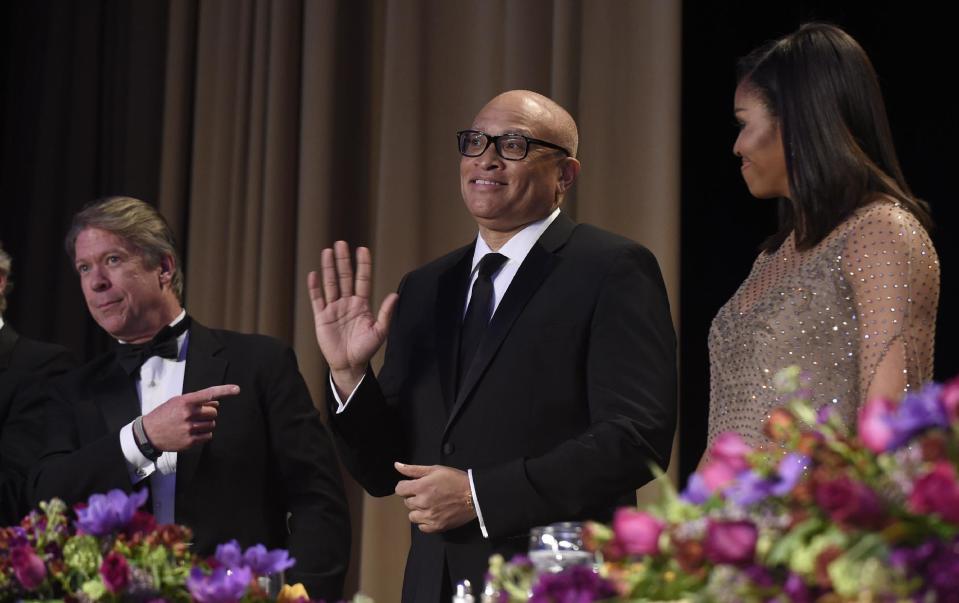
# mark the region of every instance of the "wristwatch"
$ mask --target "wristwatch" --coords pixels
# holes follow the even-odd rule
[[[132,425],[132,430],[135,442],[138,448],[143,455],[152,462],[156,462],[163,452],[155,448],[147,436],[143,426],[143,415],[136,417]]]

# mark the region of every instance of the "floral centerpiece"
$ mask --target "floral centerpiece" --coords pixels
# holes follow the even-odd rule
[[[235,540],[219,546],[214,557],[203,560],[190,551],[191,532],[188,528],[176,525],[157,525],[153,516],[139,509],[147,498],[146,490],[130,494],[115,489],[107,494],[96,494],[72,510],[58,499],[42,503],[16,526],[0,528],[0,601],[56,600],[69,602],[112,601],[227,603],[272,601],[261,578],[286,570],[295,563],[285,550],[268,550],[260,544],[243,550]],[[308,595],[301,585],[283,587],[276,599],[282,603],[309,602]]]
[[[931,383],[896,404],[884,399],[870,400],[860,411],[856,425],[846,426],[830,407],[810,408],[808,381],[796,366],[776,375],[782,406],[771,413],[764,430],[773,445],[751,450],[736,434],[725,434],[716,439],[701,470],[692,475],[683,494],[668,490],[663,500],[645,510],[626,508],[618,510],[611,525],[588,524],[586,545],[597,554],[597,569],[576,567],[535,580],[528,559],[493,559],[490,568],[491,601],[661,601],[665,600],[786,602],[895,601],[959,601],[959,378],[945,385]]]

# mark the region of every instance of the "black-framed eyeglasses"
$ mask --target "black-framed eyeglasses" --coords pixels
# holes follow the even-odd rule
[[[465,157],[477,157],[482,155],[492,143],[498,155],[504,159],[514,161],[525,159],[528,154],[530,144],[536,144],[563,152],[567,157],[572,155],[566,148],[550,142],[533,138],[518,134],[505,134],[497,136],[493,136],[480,131],[472,130],[465,130],[457,132],[459,151]]]

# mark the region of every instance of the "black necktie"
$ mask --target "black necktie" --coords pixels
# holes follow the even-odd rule
[[[480,260],[477,277],[473,285],[469,304],[462,323],[459,354],[457,391],[466,375],[481,341],[485,334],[489,324],[493,305],[493,293],[492,276],[508,258],[498,253],[488,253]]]
[[[147,359],[156,356],[164,358],[175,359],[178,355],[177,337],[189,328],[190,318],[186,317],[172,327],[168,325],[161,329],[154,338],[143,344],[119,344],[116,348],[117,361],[128,375],[140,377],[138,371]]]

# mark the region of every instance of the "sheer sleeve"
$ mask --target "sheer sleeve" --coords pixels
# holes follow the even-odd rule
[[[860,403],[877,395],[897,400],[905,390],[915,389],[932,377],[936,313],[938,304],[940,275],[938,257],[926,231],[910,212],[896,203],[879,202],[863,209],[857,219],[850,220],[842,258],[844,273],[852,293],[858,326]]]

